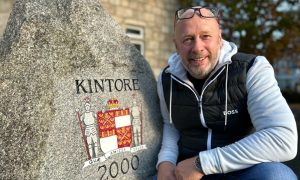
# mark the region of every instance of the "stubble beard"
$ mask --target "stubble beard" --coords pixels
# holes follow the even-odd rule
[[[219,49],[216,56],[212,57],[213,56],[207,56],[209,63],[208,61],[207,67],[202,68],[198,66],[196,66],[191,63],[188,64],[188,68],[187,66],[186,68],[190,74],[191,75],[195,78],[199,79],[203,79],[207,78],[212,71],[213,71],[216,66],[217,65],[220,53],[220,49]],[[200,59],[204,57],[201,55],[191,55],[191,58],[198,58]]]

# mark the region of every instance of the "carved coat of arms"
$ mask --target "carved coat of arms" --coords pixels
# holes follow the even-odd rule
[[[86,167],[97,162],[102,162],[112,155],[124,152],[134,152],[148,148],[143,144],[142,139],[142,114],[141,107],[137,105],[135,97],[130,107],[124,107],[120,108],[118,99],[112,98],[107,100],[106,107],[102,107],[102,109],[95,112],[91,110],[91,103],[89,98],[84,98],[84,109],[81,113],[79,109],[76,110],[76,115],[80,128],[82,134],[82,138],[84,143],[88,158],[88,160],[83,167]]]

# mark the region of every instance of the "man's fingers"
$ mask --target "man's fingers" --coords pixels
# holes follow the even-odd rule
[[[183,180],[183,176],[177,168],[175,170],[176,179],[179,180]]]

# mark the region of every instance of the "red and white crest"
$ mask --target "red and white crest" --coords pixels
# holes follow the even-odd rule
[[[101,112],[101,111],[97,113],[97,117],[99,130],[100,142],[100,146],[103,152],[106,153],[113,150],[120,148],[127,147],[131,147],[132,141],[132,133],[131,120],[129,108],[124,108],[126,109],[116,109],[108,110],[104,112]]]
[[[93,164],[106,161],[109,157],[119,153],[128,152],[134,153],[141,150],[148,149],[144,143],[143,145],[142,134],[142,120],[141,107],[137,105],[135,97],[132,104],[126,108],[120,108],[118,99],[112,98],[107,101],[106,108],[102,107],[102,111],[99,110],[95,113],[91,108],[91,104],[89,99],[85,98],[84,101],[84,110],[81,114],[79,110],[80,109],[76,109],[76,116],[79,123],[80,128],[83,140],[88,157],[88,161],[84,163],[84,168]]]

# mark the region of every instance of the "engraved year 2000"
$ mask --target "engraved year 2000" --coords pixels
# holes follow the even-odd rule
[[[133,170],[137,170],[139,166],[139,158],[137,155],[133,155],[130,161],[126,158],[123,158],[123,159],[119,165],[116,161],[113,161],[110,165],[108,169],[106,165],[99,166],[98,168],[98,172],[102,173],[101,174],[100,180],[106,180],[110,177],[112,178],[116,178],[119,174],[121,171],[122,175],[123,175],[127,174],[130,168],[130,166]],[[105,175],[108,174],[107,176]],[[106,176],[105,178],[103,177]]]

